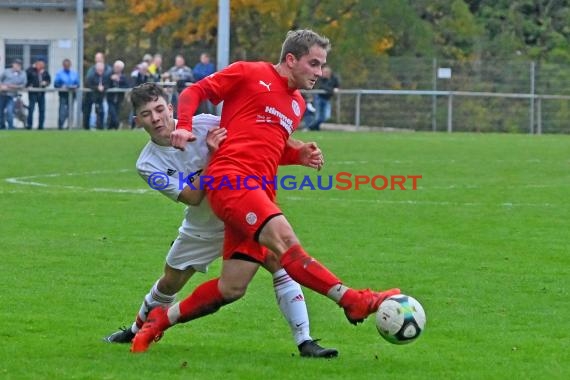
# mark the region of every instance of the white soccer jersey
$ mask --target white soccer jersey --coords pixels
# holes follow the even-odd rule
[[[180,193],[188,185],[185,180],[190,176],[196,179],[202,172],[207,164],[208,156],[208,149],[206,143],[206,136],[209,129],[219,125],[220,119],[217,115],[202,114],[193,117],[193,130],[196,140],[187,144],[184,151],[168,146],[160,146],[150,140],[142,150],[136,164],[137,169],[142,178],[148,183],[161,178],[166,188],[157,191],[176,202]],[[184,219],[178,231],[188,236],[193,236],[207,239],[215,236],[218,237],[223,235],[224,226],[222,221],[217,218],[212,211],[208,202],[205,198],[198,206],[187,206]]]

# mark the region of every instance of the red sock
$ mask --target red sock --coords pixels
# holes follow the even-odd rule
[[[336,285],[342,282],[324,266],[316,260],[308,255],[300,245],[296,244],[288,249],[280,258],[280,262],[289,275],[300,284],[309,288],[321,294],[326,295],[331,288]]]
[[[200,285],[195,289],[191,295],[179,303],[180,315],[177,322],[186,322],[214,313],[222,306],[226,304],[218,288],[218,284],[219,278],[215,278]]]

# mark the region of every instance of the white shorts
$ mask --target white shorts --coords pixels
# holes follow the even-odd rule
[[[172,245],[167,255],[166,262],[172,268],[180,270],[185,270],[191,267],[198,272],[207,272],[209,264],[221,256],[224,235],[223,232],[209,237],[199,237],[195,235],[188,235],[180,233]]]

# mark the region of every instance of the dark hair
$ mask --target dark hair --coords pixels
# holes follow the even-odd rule
[[[131,90],[130,96],[132,107],[135,112],[136,113],[139,108],[145,104],[158,100],[161,96],[168,104],[168,96],[162,87],[156,84],[157,83],[148,82],[142,84],[135,87]]]
[[[287,54],[292,53],[298,60],[303,56],[308,54],[311,47],[317,44],[328,52],[331,47],[329,39],[318,34],[308,29],[303,29],[301,30],[289,31],[284,42],[283,43],[280,58],[280,62],[285,62]]]

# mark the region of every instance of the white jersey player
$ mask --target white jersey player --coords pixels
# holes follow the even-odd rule
[[[130,343],[136,333],[142,326],[151,308],[168,306],[175,302],[177,293],[196,271],[205,272],[211,262],[220,256],[223,243],[223,223],[214,215],[199,186],[190,186],[188,181],[196,181],[207,165],[209,152],[216,149],[226,136],[226,130],[218,127],[219,117],[212,115],[198,115],[193,118],[193,132],[195,140],[187,144],[185,150],[179,150],[170,146],[170,134],[175,128],[177,122],[173,117],[173,110],[163,89],[154,83],[146,83],[134,88],[131,93],[131,100],[135,114],[135,125],[144,128],[151,138],[140,154],[136,164],[138,172],[148,185],[174,201],[185,203],[187,207],[178,235],[167,255],[163,276],[156,282],[145,296],[136,318],[131,327],[120,329],[103,340],[113,343]],[[308,315],[301,287],[282,269],[274,256],[264,264],[265,268],[273,274],[274,289],[279,306],[290,327],[301,356],[327,358],[336,357],[338,353],[337,349],[323,348],[310,336]]]
[[[170,146],[160,145],[151,140],[143,149],[137,161],[137,169],[142,178],[153,188],[174,201],[178,201],[178,197],[184,188],[189,187],[188,181],[196,181],[205,168],[208,160],[208,148],[205,140],[209,130],[219,126],[220,117],[212,115],[203,114],[194,117],[195,126],[194,133],[196,137],[195,141],[187,144],[186,149],[182,151]],[[196,271],[205,272],[209,263],[220,256],[220,251],[223,241],[224,224],[213,213],[207,201],[203,201],[196,205],[189,205],[185,210],[185,216],[179,229],[179,235],[174,242],[166,258],[166,263],[172,268],[183,271],[192,266]]]

